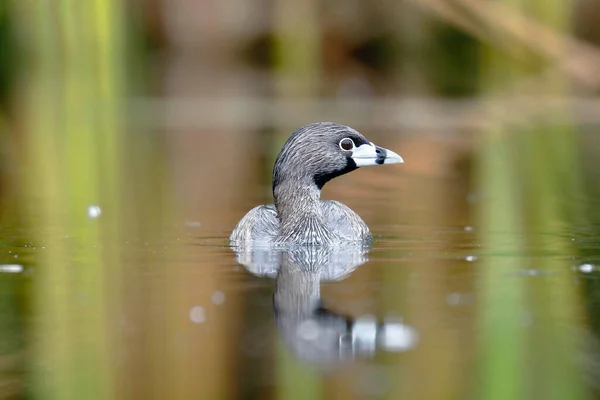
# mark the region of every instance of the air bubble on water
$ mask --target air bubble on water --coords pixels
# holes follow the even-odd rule
[[[101,214],[101,208],[97,205],[90,205],[88,208],[87,212],[89,217],[93,219],[98,218]]]
[[[589,273],[593,272],[594,268],[594,265],[587,263],[586,263],[579,266],[579,270],[584,273]]]
[[[216,305],[220,305],[224,303],[225,301],[225,294],[221,291],[215,291],[211,296],[211,301]]]
[[[15,259],[19,257],[16,253],[13,257],[15,258]]]
[[[459,293],[453,292],[455,293],[449,293],[446,297],[446,301],[448,305],[453,306],[458,306],[461,302],[461,294]]]
[[[464,230],[468,232],[471,232],[475,229],[471,226],[466,226],[465,225]]]
[[[197,228],[201,226],[201,223],[198,221],[186,221],[185,224],[185,226],[195,228]]]
[[[469,255],[465,257],[465,260],[468,262],[473,262],[477,260],[477,256],[471,255]]]
[[[18,264],[3,264],[5,265],[0,265],[0,272],[5,273],[19,273],[23,272],[23,266]]]
[[[192,322],[198,324],[204,323],[206,319],[205,312],[204,308],[200,306],[194,306],[190,309],[189,313],[189,317]]]

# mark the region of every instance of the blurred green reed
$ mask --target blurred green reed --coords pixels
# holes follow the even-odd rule
[[[319,8],[321,3],[317,0],[311,0],[300,2],[288,0],[279,0],[274,3],[274,57],[273,74],[275,81],[275,90],[277,97],[283,100],[304,100],[318,98],[321,79],[321,58]],[[274,139],[270,144],[270,151],[267,171],[269,183],[271,178],[272,166],[278,154],[286,139],[297,126],[282,123],[277,125]]]
[[[33,239],[45,248],[37,253],[36,277],[33,290],[34,306],[32,393],[34,397],[61,399],[104,399],[114,397],[117,354],[113,338],[120,319],[116,306],[119,302],[121,258],[120,199],[122,187],[121,162],[123,155],[124,68],[123,11],[121,2],[114,0],[100,0],[85,2],[75,0],[47,1],[37,2],[15,2],[15,14],[21,21],[19,34],[22,45],[28,44],[26,61],[29,66],[27,88],[28,135],[23,180],[26,186],[25,206],[39,236]],[[88,209],[99,206],[102,214],[97,218],[88,215]]]
[[[279,336],[276,340],[276,361],[277,387],[276,398],[289,400],[312,399],[318,400],[324,397],[324,389],[323,380],[320,373],[313,368],[308,363],[304,363],[295,357],[285,345]]]
[[[274,3],[275,27],[275,72],[277,80],[277,94],[284,98],[311,98],[318,95],[320,83],[320,65],[321,61],[319,8],[320,2],[316,0],[312,0],[301,2],[296,2],[288,0],[280,0]]]
[[[577,136],[566,110],[562,110],[544,120],[526,119],[526,123],[510,124],[495,117],[493,126],[484,134],[476,167],[476,181],[481,197],[478,213],[481,227],[480,233],[485,254],[482,260],[480,324],[480,392],[476,398],[509,400],[531,398],[558,399],[582,399],[588,397],[582,382],[584,372],[578,363],[581,347],[573,333],[580,322],[581,304],[577,287],[571,284],[570,255],[575,251],[570,238],[564,235],[570,226],[580,221],[582,212],[576,204],[581,197],[580,172],[578,163]],[[549,65],[516,45],[512,58],[493,49],[484,49],[482,60],[483,72],[482,91],[488,95],[497,95],[532,73],[543,72]],[[531,2],[505,1],[526,15],[564,33],[568,32],[568,4],[561,2]],[[565,96],[569,93],[565,76],[555,75],[553,80],[537,86],[533,95]],[[522,275],[529,270],[541,275],[532,280]],[[513,93],[517,102],[520,94],[532,96],[531,91],[521,94],[517,88]]]

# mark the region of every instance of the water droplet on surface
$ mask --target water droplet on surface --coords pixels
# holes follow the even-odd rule
[[[589,273],[593,272],[594,268],[594,265],[587,263],[586,263],[579,266],[579,270],[584,273]]]
[[[473,262],[477,260],[477,256],[471,255],[469,255],[465,257],[465,260],[468,262]]]
[[[23,266],[18,264],[3,264],[5,265],[0,265],[0,272],[5,273],[21,273],[23,270]]]
[[[190,309],[189,313],[189,317],[192,322],[198,324],[204,323],[206,319],[205,312],[204,308],[200,306],[195,306]]]
[[[457,306],[468,303],[468,295],[459,293],[457,292],[452,292],[454,293],[449,293],[446,297],[446,301],[448,305],[453,306]]]
[[[215,291],[211,296],[211,301],[216,305],[220,305],[224,303],[225,301],[225,294],[221,291]]]
[[[89,217],[94,219],[99,217],[101,214],[101,208],[97,205],[90,205],[88,208],[87,212]]]

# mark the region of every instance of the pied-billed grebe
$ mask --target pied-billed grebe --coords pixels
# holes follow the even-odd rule
[[[376,146],[351,127],[329,122],[307,124],[295,131],[286,142],[276,160],[273,171],[273,188],[274,204],[257,206],[248,212],[238,223],[229,238],[232,244],[252,243],[261,244],[332,244],[351,241],[363,241],[372,238],[366,223],[353,211],[338,201],[320,200],[320,191],[329,180],[364,166],[402,163],[403,159],[392,151]]]

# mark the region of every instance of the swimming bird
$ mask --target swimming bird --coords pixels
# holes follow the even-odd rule
[[[329,180],[355,170],[360,167],[398,163],[402,163],[403,159],[393,151],[377,146],[351,127],[331,122],[320,122],[309,124],[299,128],[290,136],[283,146],[274,164],[272,182],[274,204],[256,206],[239,221],[229,238],[230,242],[235,245],[248,244],[260,244],[329,245],[339,243],[370,240],[372,236],[366,223],[351,209],[338,201],[320,199],[321,189]]]

